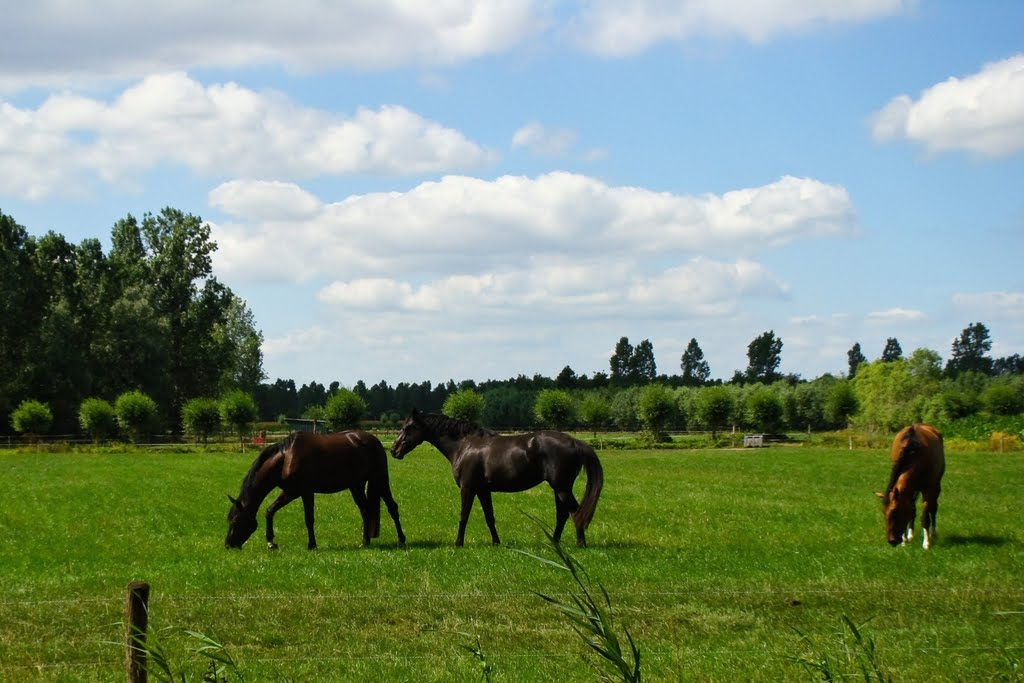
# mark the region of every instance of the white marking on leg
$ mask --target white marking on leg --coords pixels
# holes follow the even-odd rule
[[[904,536],[905,541],[912,541],[914,536],[913,531],[913,526],[909,524],[906,530]]]
[[[924,535],[923,546],[921,546],[925,549],[929,549],[931,547],[934,533],[934,529],[924,528],[923,531]]]

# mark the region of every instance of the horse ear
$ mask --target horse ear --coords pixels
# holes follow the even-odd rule
[[[879,498],[883,498],[886,496],[881,492],[876,492],[878,491],[874,492],[874,495]]]

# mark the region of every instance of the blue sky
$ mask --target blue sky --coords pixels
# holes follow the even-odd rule
[[[989,326],[995,357],[1024,351],[1024,4],[1009,0],[978,3],[899,0],[691,0],[638,2],[530,0],[418,2],[255,2],[242,14],[200,1],[78,3],[43,0],[6,7],[0,29],[0,208],[37,235],[53,229],[73,241],[108,236],[117,219],[171,206],[203,217],[216,239],[215,275],[247,301],[265,338],[264,363],[268,378],[341,383],[504,379],[520,374],[605,371],[617,339],[652,340],[659,372],[674,374],[689,338],[697,338],[716,378],[746,367],[749,341],[769,329],[783,340],[781,370],[809,378],[847,371],[847,352],[856,341],[870,360],[895,336],[906,353],[924,346],[947,358],[952,340],[972,321]]]

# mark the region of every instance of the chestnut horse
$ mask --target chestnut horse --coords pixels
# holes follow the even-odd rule
[[[395,524],[399,543],[404,545],[405,539],[399,518],[398,506],[390,490],[387,455],[382,443],[374,436],[362,430],[353,430],[324,435],[306,432],[294,432],[283,440],[264,449],[254,461],[243,481],[238,499],[227,496],[232,504],[228,514],[228,530],[225,545],[230,548],[240,548],[257,528],[256,514],[261,504],[274,488],[279,487],[282,491],[266,510],[266,540],[270,549],[275,549],[273,518],[278,510],[296,498],[302,498],[310,551],[316,547],[314,528],[314,493],[333,493],[349,489],[362,517],[364,546],[379,535],[380,505],[382,498]]]
[[[577,545],[586,546],[585,531],[593,516],[603,484],[603,470],[594,450],[587,444],[558,431],[544,431],[515,435],[501,435],[468,422],[437,414],[423,413],[415,409],[405,422],[390,452],[398,460],[425,441],[438,449],[450,462],[455,480],[461,491],[461,512],[456,546],[463,546],[466,526],[474,498],[479,499],[494,545],[501,543],[495,525],[491,493],[496,492],[520,492],[547,481],[555,493],[556,524],[552,538],[558,542],[567,519],[571,516],[576,527]],[[573,485],[583,467],[588,475],[582,503],[573,496]]]
[[[922,518],[923,548],[929,549],[935,540],[938,500],[941,490],[941,482],[945,469],[945,458],[942,434],[936,429],[928,424],[915,424],[904,428],[896,436],[891,450],[893,466],[885,493],[876,493],[882,500],[889,545],[896,546],[912,539],[914,522],[916,514],[916,500],[919,494],[923,497]]]

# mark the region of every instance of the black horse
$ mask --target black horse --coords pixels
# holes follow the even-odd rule
[[[456,546],[463,546],[466,526],[474,498],[479,498],[494,544],[500,543],[495,524],[491,494],[495,492],[520,492],[547,481],[555,492],[556,522],[553,536],[557,542],[570,515],[575,523],[578,546],[586,546],[585,531],[593,517],[603,484],[603,470],[594,450],[587,444],[558,431],[544,431],[515,435],[500,435],[469,422],[414,410],[406,421],[392,448],[393,457],[400,459],[424,441],[434,446],[450,461],[455,479],[461,490],[461,513]],[[586,489],[581,503],[573,496],[573,484],[584,466],[587,474]]]
[[[243,481],[238,499],[227,496],[232,504],[228,514],[228,530],[225,545],[230,548],[240,548],[257,528],[256,514],[262,502],[276,486],[283,491],[266,510],[266,537],[269,548],[275,549],[273,519],[276,511],[298,497],[303,501],[309,549],[317,547],[314,530],[314,493],[333,493],[349,489],[363,519],[363,545],[369,545],[371,540],[379,535],[380,505],[382,498],[395,524],[399,543],[404,544],[405,538],[399,518],[398,506],[391,493],[386,452],[380,440],[361,429],[325,435],[303,432],[294,432],[280,442],[267,447],[257,457]]]

